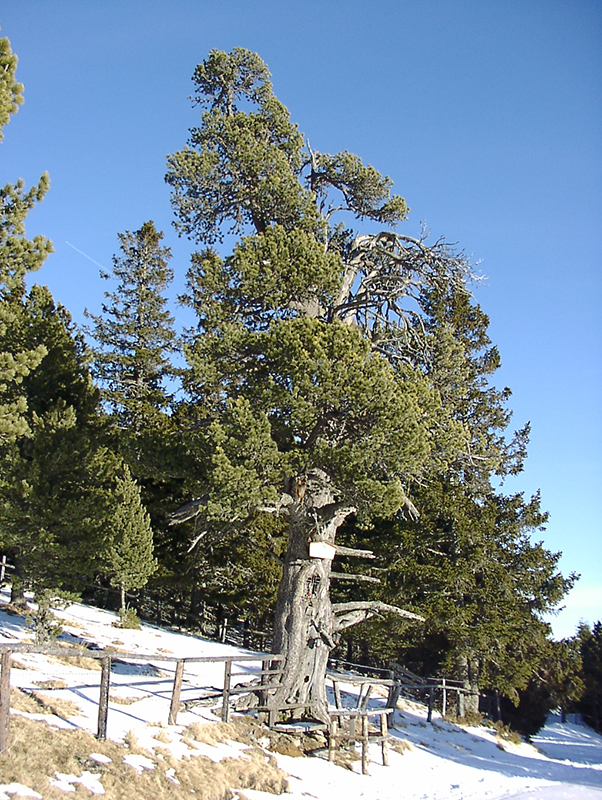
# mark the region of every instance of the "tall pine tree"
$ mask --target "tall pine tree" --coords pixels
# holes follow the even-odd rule
[[[36,236],[31,240],[25,236],[25,218],[36,203],[42,200],[49,186],[48,176],[45,172],[37,185],[27,191],[21,178],[15,184],[7,183],[0,190],[0,452],[17,437],[28,433],[28,425],[25,414],[27,405],[21,386],[23,378],[39,365],[46,352],[44,345],[40,344],[31,350],[23,349],[13,332],[25,275],[40,268],[46,258],[53,248],[51,242],[43,236]],[[23,86],[15,80],[17,57],[12,51],[8,38],[0,38],[0,145],[4,135],[2,129],[23,102]]]
[[[176,337],[173,325],[173,317],[167,309],[166,291],[173,278],[173,272],[168,265],[171,257],[170,249],[161,245],[162,235],[149,220],[138,231],[119,234],[121,256],[114,256],[112,274],[101,272],[102,278],[118,280],[115,291],[106,292],[101,315],[89,315],[94,324],[91,332],[97,344],[93,372],[101,386],[102,396],[114,423],[128,440],[135,442],[150,429],[162,425],[172,400],[173,385],[168,384],[177,374],[168,357],[176,350]]]
[[[326,718],[324,678],[328,655],[340,630],[382,611],[384,604],[369,602],[334,608],[330,601],[331,554],[336,552],[336,531],[352,513],[365,521],[375,514],[415,513],[407,493],[412,480],[424,471],[432,457],[447,458],[465,446],[465,431],[441,405],[414,356],[426,343],[420,321],[421,287],[464,282],[467,261],[441,243],[432,246],[391,231],[362,235],[338,222],[338,211],[349,213],[353,226],[365,219],[392,227],[407,215],[405,200],[391,193],[391,181],[350,153],[326,154],[311,150],[272,91],[267,68],[257,55],[238,47],[229,54],[214,50],[194,73],[196,100],[202,111],[199,127],[192,129],[188,146],[168,158],[168,175],[179,230],[207,246],[222,240],[226,232],[245,233],[225,259],[210,247],[193,255],[187,299],[198,315],[198,326],[187,339],[188,445],[197,461],[196,485],[190,481],[191,501],[173,520],[194,519],[193,542],[245,528],[256,513],[281,515],[288,523],[288,541],[275,615],[274,648],[285,657],[284,680],[274,702],[308,704],[314,717]],[[413,617],[401,609],[388,606],[388,611]]]

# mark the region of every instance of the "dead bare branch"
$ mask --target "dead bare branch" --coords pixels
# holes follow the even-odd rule
[[[381,582],[379,578],[363,574],[342,573],[336,572],[331,572],[330,575],[331,579],[338,580],[360,582],[366,582],[379,584]]]
[[[354,557],[372,559],[376,558],[373,552],[369,550],[363,550],[336,545],[336,555]]]
[[[207,494],[199,498],[189,502],[176,511],[169,515],[169,525],[181,524],[194,518],[200,513],[200,508],[208,503],[209,499],[209,495]]]
[[[339,631],[364,621],[372,617],[387,613],[391,613],[406,619],[415,621],[424,622],[425,618],[412,612],[378,601],[357,601],[355,602],[333,604],[332,608],[335,615],[334,624],[334,630]]]

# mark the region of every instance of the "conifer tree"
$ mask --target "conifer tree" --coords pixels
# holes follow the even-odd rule
[[[399,520],[392,524],[380,524],[377,538],[383,582],[372,595],[417,609],[428,618],[421,630],[404,631],[389,624],[386,629],[366,631],[354,640],[384,659],[403,660],[418,671],[431,674],[442,669],[448,677],[462,680],[468,692],[467,711],[478,711],[479,689],[497,690],[515,702],[549,649],[550,626],[543,621],[543,614],[556,608],[577,577],[564,578],[558,570],[559,553],[550,553],[541,542],[532,542],[530,536],[542,531],[548,516],[541,510],[539,495],[527,500],[520,494],[507,496],[496,486],[499,480],[522,469],[529,431],[528,425],[507,437],[511,414],[507,408],[510,389],[497,389],[490,381],[501,361],[487,334],[489,319],[462,287],[434,288],[425,294],[425,326],[431,339],[422,364],[448,411],[469,433],[469,446],[454,458],[443,460],[412,490],[421,514],[419,521]],[[358,547],[363,545],[361,534],[351,532]]]
[[[176,338],[173,326],[173,318],[167,309],[166,290],[173,279],[173,272],[168,265],[171,255],[170,249],[161,245],[162,235],[149,220],[138,231],[118,234],[122,255],[113,257],[113,273],[100,273],[104,279],[117,279],[118,285],[114,291],[106,292],[101,315],[88,314],[94,324],[91,332],[98,346],[95,350],[93,372],[101,386],[102,396],[114,423],[127,438],[134,442],[152,428],[162,425],[172,398],[167,382],[177,374],[168,358],[176,350]]]
[[[137,231],[119,234],[120,254],[113,257],[113,269],[110,274],[101,272],[103,278],[118,282],[114,290],[106,292],[101,315],[87,314],[93,323],[88,331],[93,338],[93,373],[99,383],[112,430],[112,446],[126,462],[142,493],[142,502],[151,515],[156,548],[161,560],[163,577],[169,581],[179,570],[188,545],[167,525],[166,508],[181,501],[180,489],[182,472],[186,470],[185,459],[173,416],[179,373],[169,360],[178,347],[173,318],[168,309],[166,293],[174,276],[170,267],[171,251],[162,245],[163,233],[157,231],[153,222],[148,220]]]
[[[191,502],[174,516],[174,522],[194,519],[193,542],[245,527],[256,512],[280,515],[288,520],[288,543],[276,608],[274,649],[285,656],[284,680],[274,702],[308,705],[316,718],[326,718],[324,677],[328,655],[340,630],[386,610],[412,619],[415,615],[382,602],[348,603],[333,607],[330,601],[331,560],[338,528],[352,513],[365,522],[375,515],[416,514],[408,494],[410,483],[435,459],[447,459],[466,445],[464,425],[446,412],[415,356],[427,344],[419,317],[424,287],[464,282],[469,269],[466,259],[440,242],[432,246],[390,230],[408,213],[404,199],[391,194],[391,181],[347,151],[333,155],[312,151],[273,92],[267,68],[257,55],[237,47],[229,54],[214,50],[195,72],[196,103],[204,110],[186,148],[168,157],[168,177],[179,230],[209,248],[193,255],[186,300],[198,314],[198,328],[188,336],[185,387],[189,395],[187,445],[197,461],[196,484],[190,480]],[[341,212],[348,212],[354,225],[365,219],[391,227],[377,234],[361,234],[339,222]],[[210,247],[228,233],[243,234],[226,258]]]
[[[114,507],[114,512],[108,522],[108,540],[102,558],[104,570],[110,577],[111,584],[119,588],[121,593],[121,610],[126,611],[126,591],[142,588],[158,567],[153,555],[153,535],[149,516],[142,504],[140,490],[133,478],[127,465],[123,465],[122,474],[116,476],[115,487],[112,500]]]
[[[579,706],[586,722],[598,732],[602,734],[602,621],[597,621],[593,627],[584,624],[579,627],[578,636],[580,644],[582,663],[582,677],[584,685],[583,696]]]
[[[15,339],[13,331],[25,275],[38,269],[52,250],[52,244],[44,236],[36,236],[30,241],[25,234],[25,220],[29,211],[38,202],[42,200],[49,186],[48,174],[44,172],[38,184],[27,191],[21,178],[15,184],[7,183],[0,190],[0,456],[4,447],[29,431],[26,416],[26,400],[21,389],[22,379],[39,365],[46,352],[43,343],[30,350],[23,349]],[[8,38],[0,38],[0,145],[3,138],[2,129],[23,102],[23,86],[15,80],[17,57],[12,51]],[[17,296],[13,297],[13,291],[17,291]]]
[[[53,590],[80,591],[82,576],[93,576],[95,557],[101,547],[104,527],[108,512],[108,495],[116,460],[100,442],[97,413],[98,395],[88,372],[88,359],[82,339],[74,333],[68,312],[56,304],[47,288],[35,286],[17,302],[16,289],[12,297],[14,316],[10,332],[16,347],[32,351],[43,344],[46,354],[41,364],[22,379],[21,389],[25,403],[26,433],[14,439],[6,449],[0,492],[3,500],[0,509],[0,544],[14,563],[13,592],[16,597],[24,585],[38,594]]]

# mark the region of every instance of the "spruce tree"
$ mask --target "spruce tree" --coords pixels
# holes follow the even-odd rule
[[[599,733],[602,733],[602,622],[598,621],[594,624],[593,628],[585,624],[580,625],[578,633],[582,662],[582,677],[584,685],[583,697],[580,702],[579,707],[587,723]]]
[[[121,256],[113,256],[113,269],[111,274],[101,272],[102,278],[118,280],[116,290],[105,293],[106,302],[102,306],[102,315],[88,314],[94,324],[91,332],[96,342],[93,373],[101,385],[102,397],[114,423],[129,440],[135,441],[150,429],[162,424],[172,399],[168,382],[177,374],[168,357],[176,350],[176,337],[173,326],[173,318],[167,309],[166,291],[173,278],[173,271],[168,266],[171,255],[170,249],[161,245],[162,235],[149,220],[138,231],[119,234]]]
[[[178,388],[179,372],[170,361],[178,347],[173,318],[167,307],[167,291],[173,279],[170,249],[162,245],[163,233],[157,231],[153,222],[148,220],[137,231],[118,234],[121,252],[113,257],[113,268],[111,274],[101,272],[102,277],[116,282],[115,289],[106,292],[101,315],[87,314],[92,322],[88,332],[93,338],[92,348],[94,357],[92,371],[100,386],[103,402],[112,430],[112,445],[125,461],[141,490],[143,503],[151,515],[156,538],[156,548],[163,566],[162,574],[165,579],[174,579],[187,547],[175,529],[169,529],[166,518],[166,508],[181,501],[180,488],[186,467],[185,455],[174,420],[175,394]]]
[[[94,572],[94,559],[102,544],[104,527],[108,514],[108,495],[116,460],[101,443],[97,413],[98,395],[88,372],[88,357],[82,339],[75,334],[68,311],[56,304],[47,288],[35,286],[17,303],[16,289],[13,293],[14,317],[10,332],[16,347],[31,351],[42,345],[47,353],[41,364],[22,379],[21,389],[25,403],[26,433],[14,439],[6,448],[1,487],[0,543],[14,565],[13,589],[16,596],[24,586],[38,594],[54,590],[80,591],[82,577],[91,578]]]
[[[153,535],[149,516],[142,504],[139,487],[133,479],[127,465],[123,465],[121,475],[117,475],[112,500],[114,511],[108,523],[108,539],[102,557],[105,573],[109,575],[111,584],[120,589],[122,613],[126,611],[126,591],[142,588],[158,567],[153,555]]]

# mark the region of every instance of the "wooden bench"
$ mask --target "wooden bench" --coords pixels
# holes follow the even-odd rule
[[[390,738],[388,731],[388,716],[394,713],[394,708],[362,708],[348,709],[338,708],[329,710],[330,719],[329,732],[329,761],[334,761],[336,751],[343,742],[347,743],[350,748],[354,750],[356,741],[361,743],[362,774],[368,774],[369,748],[369,743],[380,743],[383,765],[388,767],[388,745]],[[375,732],[370,730],[369,717],[379,717],[379,723]],[[346,717],[348,721],[347,729],[345,729],[345,721]],[[357,727],[358,719],[360,724],[358,732]]]
[[[398,684],[395,680],[376,677],[329,670],[325,677],[332,682],[336,708],[340,710],[343,706],[342,702],[340,684],[347,684],[355,686],[359,685],[359,691],[356,704],[357,709],[366,709],[372,691],[375,686],[381,686],[386,688],[388,692],[387,707],[394,708],[396,705],[397,697],[393,695]]]

